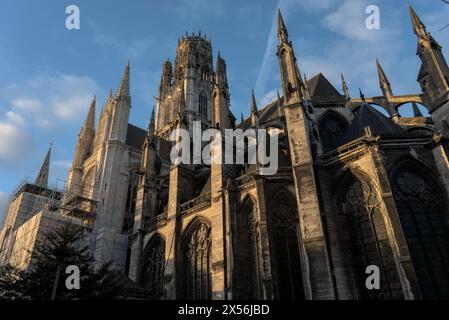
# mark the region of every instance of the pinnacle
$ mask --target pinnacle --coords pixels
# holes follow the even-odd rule
[[[93,129],[95,126],[95,122],[96,104],[96,95],[95,95],[92,102],[85,120],[84,127],[84,128],[88,128]]]
[[[118,89],[116,95],[116,97],[129,97],[130,95],[130,63],[128,60],[128,64],[127,64],[124,72]]]
[[[50,160],[51,154],[52,144],[50,144],[50,145],[45,158],[42,164],[36,179],[35,184],[42,187],[46,188],[48,185],[49,168],[50,164]]]

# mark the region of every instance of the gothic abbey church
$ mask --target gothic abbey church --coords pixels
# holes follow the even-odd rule
[[[377,61],[381,96],[352,98],[342,75],[342,94],[321,73],[308,80],[301,74],[289,35],[280,12],[278,18],[278,57],[282,90],[275,101],[259,109],[253,93],[251,100],[251,117],[237,121],[231,110],[225,60],[219,54],[214,65],[211,41],[200,35],[185,35],[179,40],[174,63],[167,61],[163,65],[156,109],[146,130],[128,124],[131,108],[129,63],[126,68],[116,94],[111,92],[96,124],[94,99],[79,135],[66,188],[60,192],[48,186],[50,150],[35,181],[21,184],[12,196],[5,224],[0,233],[0,262],[25,269],[33,266],[33,251],[49,228],[65,223],[83,226],[98,264],[113,261],[114,267],[128,276],[148,299],[449,299],[449,69],[439,44],[430,34],[414,10],[410,7],[412,26],[418,40],[417,54],[422,63],[417,77],[422,93],[396,96],[383,69]],[[193,121],[200,121],[203,128],[267,129],[279,134],[278,154],[279,168],[275,175],[261,175],[259,165],[173,164],[170,160],[170,133],[176,128],[192,129]],[[380,290],[370,290],[365,286],[367,266],[377,265],[380,276]],[[413,105],[414,117],[402,117],[399,111],[404,104]],[[423,105],[432,116],[424,117],[417,105]]]

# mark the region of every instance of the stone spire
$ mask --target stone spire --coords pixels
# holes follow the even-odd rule
[[[226,65],[225,61],[221,56],[219,51],[218,54],[216,64],[216,69],[215,82],[224,88],[228,88]]]
[[[287,42],[289,41],[288,36],[288,32],[282,16],[280,9],[278,9],[278,36],[279,42]]]
[[[411,18],[413,29],[416,35],[420,38],[429,39],[429,35],[424,24],[422,22],[417,14],[410,4],[411,3],[408,3],[409,11]]]
[[[412,102],[413,111],[414,115],[414,117],[424,117],[422,113],[415,102]]]
[[[124,72],[118,89],[116,95],[117,98],[129,98],[130,96],[130,63],[128,60],[128,64],[127,64]]]
[[[244,116],[242,111],[241,114],[241,123],[244,124]]]
[[[438,43],[427,31],[425,26],[411,6],[409,4],[409,8],[413,29],[418,38],[418,45],[417,54],[421,61],[421,67],[418,76],[418,81],[420,84],[423,94],[423,104],[430,109],[440,108],[449,95],[449,67],[442,51],[442,47]],[[435,114],[434,109],[431,114]]]
[[[362,91],[360,87],[359,89],[360,100],[361,99],[364,103],[365,101],[365,96]]]
[[[281,118],[283,116],[282,111],[281,96],[280,98],[279,90],[277,90],[277,106],[278,116]]]
[[[350,96],[348,87],[345,79],[343,73],[341,73],[342,87],[345,97],[348,100],[350,100]]]
[[[377,68],[378,72],[379,84],[382,91],[384,97],[387,98],[388,98],[394,95],[393,94],[390,83],[378,59],[376,59]]]
[[[306,100],[310,100],[311,99],[310,92],[307,81],[308,81],[307,78],[306,74],[304,74],[304,81],[303,90],[303,94],[302,94],[303,96]]]
[[[155,107],[153,106],[150,120],[148,130],[148,136],[152,136],[154,135],[155,127]]]
[[[50,162],[52,144],[50,144],[50,145],[45,158],[42,164],[36,179],[35,184],[38,186],[46,188],[48,187],[48,181]]]
[[[95,122],[96,104],[96,96],[94,96],[93,100],[90,107],[84,123],[84,128],[86,129],[90,129],[94,130],[95,126]]]
[[[278,35],[279,43],[277,53],[281,74],[281,81],[284,95],[284,103],[302,102],[303,98],[304,84],[297,65],[297,61],[291,41],[288,40],[288,33],[280,11],[278,13]]]
[[[254,89],[252,92],[251,103],[251,126],[257,128],[258,126],[258,113],[256,101],[254,93]]]

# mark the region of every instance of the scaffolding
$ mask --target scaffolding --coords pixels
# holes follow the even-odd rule
[[[86,226],[93,226],[97,215],[99,197],[97,189],[94,184],[90,185],[84,184],[75,184],[71,183],[69,186],[67,181],[60,181],[63,183],[65,192],[61,202],[60,211],[65,215],[81,219]]]
[[[40,241],[46,233],[68,223],[77,225],[83,228],[87,238],[92,229],[96,215],[98,203],[98,194],[93,186],[78,186],[71,184],[69,189],[67,181],[57,180],[55,184],[50,187],[43,187],[35,184],[26,179],[19,184],[10,196],[10,208],[3,228],[0,232],[3,236],[0,243],[0,264],[9,264],[25,270],[30,263],[36,242]]]

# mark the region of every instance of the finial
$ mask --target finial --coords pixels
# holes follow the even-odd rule
[[[50,162],[51,152],[53,144],[54,143],[50,142],[48,150],[40,169],[35,182],[36,185],[42,187],[47,188],[48,186],[48,181]]]
[[[359,93],[360,97],[362,100],[363,101],[365,102],[365,97],[360,87],[359,89]]]
[[[348,87],[345,79],[343,73],[341,73],[342,87],[345,97],[348,100],[350,100],[350,96]]]
[[[126,66],[118,89],[116,95],[118,97],[129,97],[130,91],[130,62],[128,59],[128,62]]]
[[[412,102],[413,111],[414,113],[414,117],[424,117],[422,113],[415,102]]]

